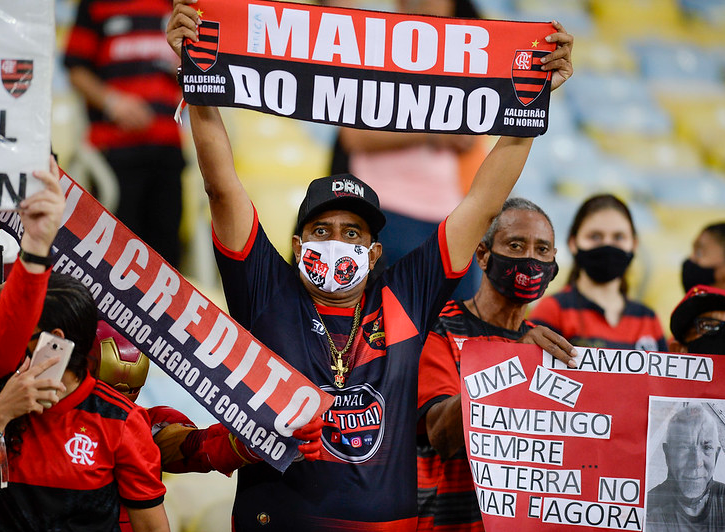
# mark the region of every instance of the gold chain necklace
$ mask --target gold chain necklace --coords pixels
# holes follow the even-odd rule
[[[339,388],[344,388],[346,378],[345,375],[349,370],[347,362],[343,363],[342,357],[351,347],[359,327],[361,310],[359,301],[355,307],[352,327],[346,345],[341,351],[337,349],[331,336],[315,304],[314,306],[321,323],[325,331],[330,348],[332,358],[334,363],[331,366],[332,371],[336,373],[334,379],[334,385]]]

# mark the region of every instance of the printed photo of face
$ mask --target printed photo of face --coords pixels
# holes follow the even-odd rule
[[[713,418],[701,408],[685,408],[672,419],[667,432],[667,442],[663,444],[663,448],[670,477],[675,481],[682,495],[688,499],[696,499],[704,494],[712,478],[720,450],[717,427]]]

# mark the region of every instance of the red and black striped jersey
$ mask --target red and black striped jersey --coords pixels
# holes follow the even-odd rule
[[[449,301],[441,312],[426,341],[420,360],[418,387],[418,411],[421,423],[429,409],[435,404],[460,393],[460,358],[462,346],[467,340],[475,338],[501,342],[516,342],[533,327],[524,321],[517,331],[501,328],[483,321],[471,313],[461,301]],[[450,458],[442,461],[424,434],[419,434],[417,447],[419,531],[453,532],[464,531],[483,531],[483,525],[464,445]]]
[[[130,508],[149,508],[162,504],[165,488],[160,479],[160,463],[159,450],[152,440],[148,418],[144,409],[134,404],[104,383],[87,375],[77,389],[41,415],[29,414],[27,428],[22,434],[23,439],[19,454],[9,453],[9,485],[0,491],[0,530],[20,532],[58,530],[76,530],[106,532],[119,529],[119,508],[121,502]]]
[[[576,346],[623,349],[635,349],[651,351],[667,351],[667,347],[659,320],[653,311],[641,303],[627,299],[619,322],[613,327],[605,318],[604,310],[594,302],[587,298],[572,285],[568,285],[559,293],[543,298],[532,311],[529,319],[534,323],[546,326],[565,337],[570,343]]]
[[[236,531],[258,529],[261,517],[270,521],[264,530],[324,531],[328,530],[385,531],[414,531],[417,522],[415,437],[416,425],[416,384],[419,356],[429,329],[464,272],[453,272],[449,263],[444,221],[426,242],[368,283],[361,303],[360,324],[345,360],[348,367],[343,388],[336,388],[326,329],[340,348],[345,345],[353,324],[353,308],[316,307],[301,281],[298,268],[290,266],[274,249],[255,218],[253,231],[244,250],[227,250],[215,239],[217,260],[231,316],[262,342],[336,399],[324,417],[322,458],[316,461],[293,463],[282,476],[265,463],[249,465],[239,470],[233,520]]]
[[[173,118],[176,107],[181,97],[180,89],[176,81],[176,69],[178,59],[167,43],[165,36],[166,21],[171,14],[172,4],[169,0],[81,0],[78,7],[75,25],[70,32],[65,53],[64,63],[67,68],[85,67],[114,89],[137,96],[147,102],[155,113],[155,117],[150,126],[144,130],[123,130],[105,118],[100,110],[89,107],[90,131],[90,141],[100,149],[137,147],[142,145],[161,146],[180,146],[180,136],[178,127]]]

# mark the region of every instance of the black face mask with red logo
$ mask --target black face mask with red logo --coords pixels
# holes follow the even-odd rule
[[[511,258],[491,252],[485,272],[493,287],[502,295],[513,302],[520,304],[526,304],[540,298],[544,293],[549,283],[554,279],[558,272],[558,265],[555,261],[545,262],[532,258]]]

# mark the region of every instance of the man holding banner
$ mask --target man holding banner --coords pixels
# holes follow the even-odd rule
[[[468,195],[422,246],[390,268],[369,286],[367,275],[382,251],[375,238],[385,222],[376,194],[363,182],[349,174],[320,178],[311,183],[299,211],[293,246],[298,269],[291,269],[270,243],[258,221],[256,210],[237,176],[227,135],[217,109],[190,105],[191,127],[211,209],[215,251],[231,315],[245,328],[336,399],[324,417],[322,458],[316,462],[295,464],[282,476],[262,463],[240,469],[233,518],[235,531],[248,530],[264,525],[270,530],[414,530],[416,525],[416,462],[414,450],[417,361],[429,327],[469,264],[475,248],[516,181],[524,165],[532,142],[530,138],[502,138],[482,165]],[[219,3],[194,9],[192,0],[177,0],[166,37],[178,55],[209,42],[196,36],[201,14]],[[556,22],[552,34],[540,36],[557,47],[542,59],[543,70],[552,73],[551,88],[556,88],[570,76],[572,37]]]
[[[524,319],[528,304],[541,297],[559,269],[555,260],[554,230],[549,218],[542,209],[532,202],[521,198],[509,198],[476,250],[476,261],[484,272],[480,287],[472,299],[464,301],[450,301],[444,308],[427,339],[421,356],[418,386],[418,411],[425,428],[425,436],[419,436],[418,448],[419,518],[418,530],[443,530],[455,524],[457,530],[483,531],[483,525],[466,454],[461,404],[460,366],[461,348],[471,338],[483,338],[489,341],[535,343],[561,358],[571,355],[574,349],[563,337],[545,327],[535,327]]]

